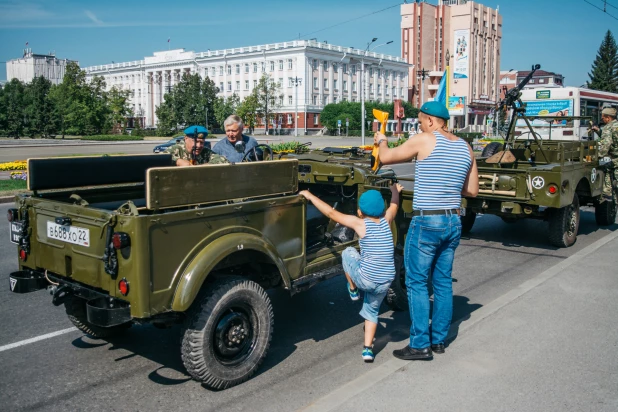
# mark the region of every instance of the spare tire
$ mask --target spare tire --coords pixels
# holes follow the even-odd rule
[[[497,153],[503,149],[503,144],[498,142],[491,142],[484,147],[482,153],[481,152],[481,157],[490,157]]]

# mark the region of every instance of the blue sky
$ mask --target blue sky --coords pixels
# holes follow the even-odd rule
[[[26,41],[35,53],[55,52],[58,57],[79,60],[81,67],[106,63],[139,60],[155,51],[168,49],[167,38],[171,37],[171,47],[202,51],[278,42],[302,38],[312,38],[343,46],[363,48],[372,37],[378,37],[380,42],[394,40],[393,44],[381,47],[383,53],[400,55],[400,10],[396,1],[340,0],[316,0],[301,2],[275,0],[226,2],[209,0],[202,1],[118,0],[0,0],[0,62],[20,57]],[[556,0],[480,0],[481,4],[494,8],[499,5],[503,20],[502,56],[501,69],[528,70],[532,64],[539,63],[543,69],[563,73],[567,85],[580,85],[584,83],[604,34],[609,28],[618,39],[618,21],[588,3],[602,8],[603,0]],[[618,0],[608,0],[608,12],[618,18]],[[6,64],[0,63],[0,78],[6,80]],[[386,8],[387,10],[365,17],[361,17]],[[341,25],[336,24],[359,18]]]

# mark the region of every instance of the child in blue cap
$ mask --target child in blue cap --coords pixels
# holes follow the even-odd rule
[[[353,229],[359,235],[360,254],[354,247],[348,247],[342,254],[342,261],[346,277],[348,282],[347,287],[351,299],[355,301],[359,299],[359,289],[364,292],[364,302],[360,314],[365,320],[365,333],[362,357],[366,362],[373,362],[374,358],[373,347],[373,342],[377,328],[379,308],[395,276],[394,253],[394,244],[390,225],[396,215],[399,202],[399,194],[403,188],[400,184],[393,184],[391,188],[391,201],[389,207],[385,211],[385,203],[381,193],[376,190],[370,190],[362,194],[359,200],[358,216],[342,214],[306,190],[299,193],[313,204],[323,214],[337,223]]]

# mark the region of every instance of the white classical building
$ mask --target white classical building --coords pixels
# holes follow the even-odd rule
[[[299,40],[287,42],[202,52],[198,53],[181,49],[156,52],[143,60],[89,67],[85,68],[87,78],[103,75],[108,89],[114,86],[134,91],[132,101],[135,114],[145,127],[155,127],[157,123],[155,110],[163,100],[164,94],[171,90],[184,73],[198,73],[203,77],[208,76],[219,89],[219,96],[228,97],[235,93],[242,99],[250,94],[264,72],[280,85],[280,106],[277,126],[286,129],[294,128],[294,114],[298,111],[298,124],[299,134],[321,129],[319,115],[325,104],[343,101],[360,101],[361,62],[364,62],[365,99],[382,102],[391,102],[395,99],[407,99],[409,65],[400,57],[387,55],[308,40]]]
[[[36,77],[44,77],[51,81],[52,84],[59,84],[62,82],[67,64],[73,60],[60,59],[51,53],[47,55],[33,53],[31,49],[24,49],[23,58],[13,59],[6,62],[7,82],[15,78],[25,83],[30,83]]]

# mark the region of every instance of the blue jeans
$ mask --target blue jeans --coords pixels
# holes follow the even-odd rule
[[[461,225],[459,215],[446,215],[416,216],[412,218],[406,240],[404,255],[406,274],[406,282],[410,313],[412,323],[410,331],[410,348],[421,349],[430,346],[430,338],[429,319],[430,305],[428,291],[428,277],[432,272],[434,299],[431,332],[431,344],[444,343],[450,327],[453,309],[452,288],[452,269],[455,251],[459,244],[461,233]]]
[[[360,254],[354,247],[347,247],[342,254],[342,264],[345,272],[350,276],[357,288],[364,292],[364,299],[363,306],[359,314],[365,319],[374,323],[378,324],[378,315],[380,306],[385,297],[390,286],[391,282],[377,284],[362,277],[360,270]]]

